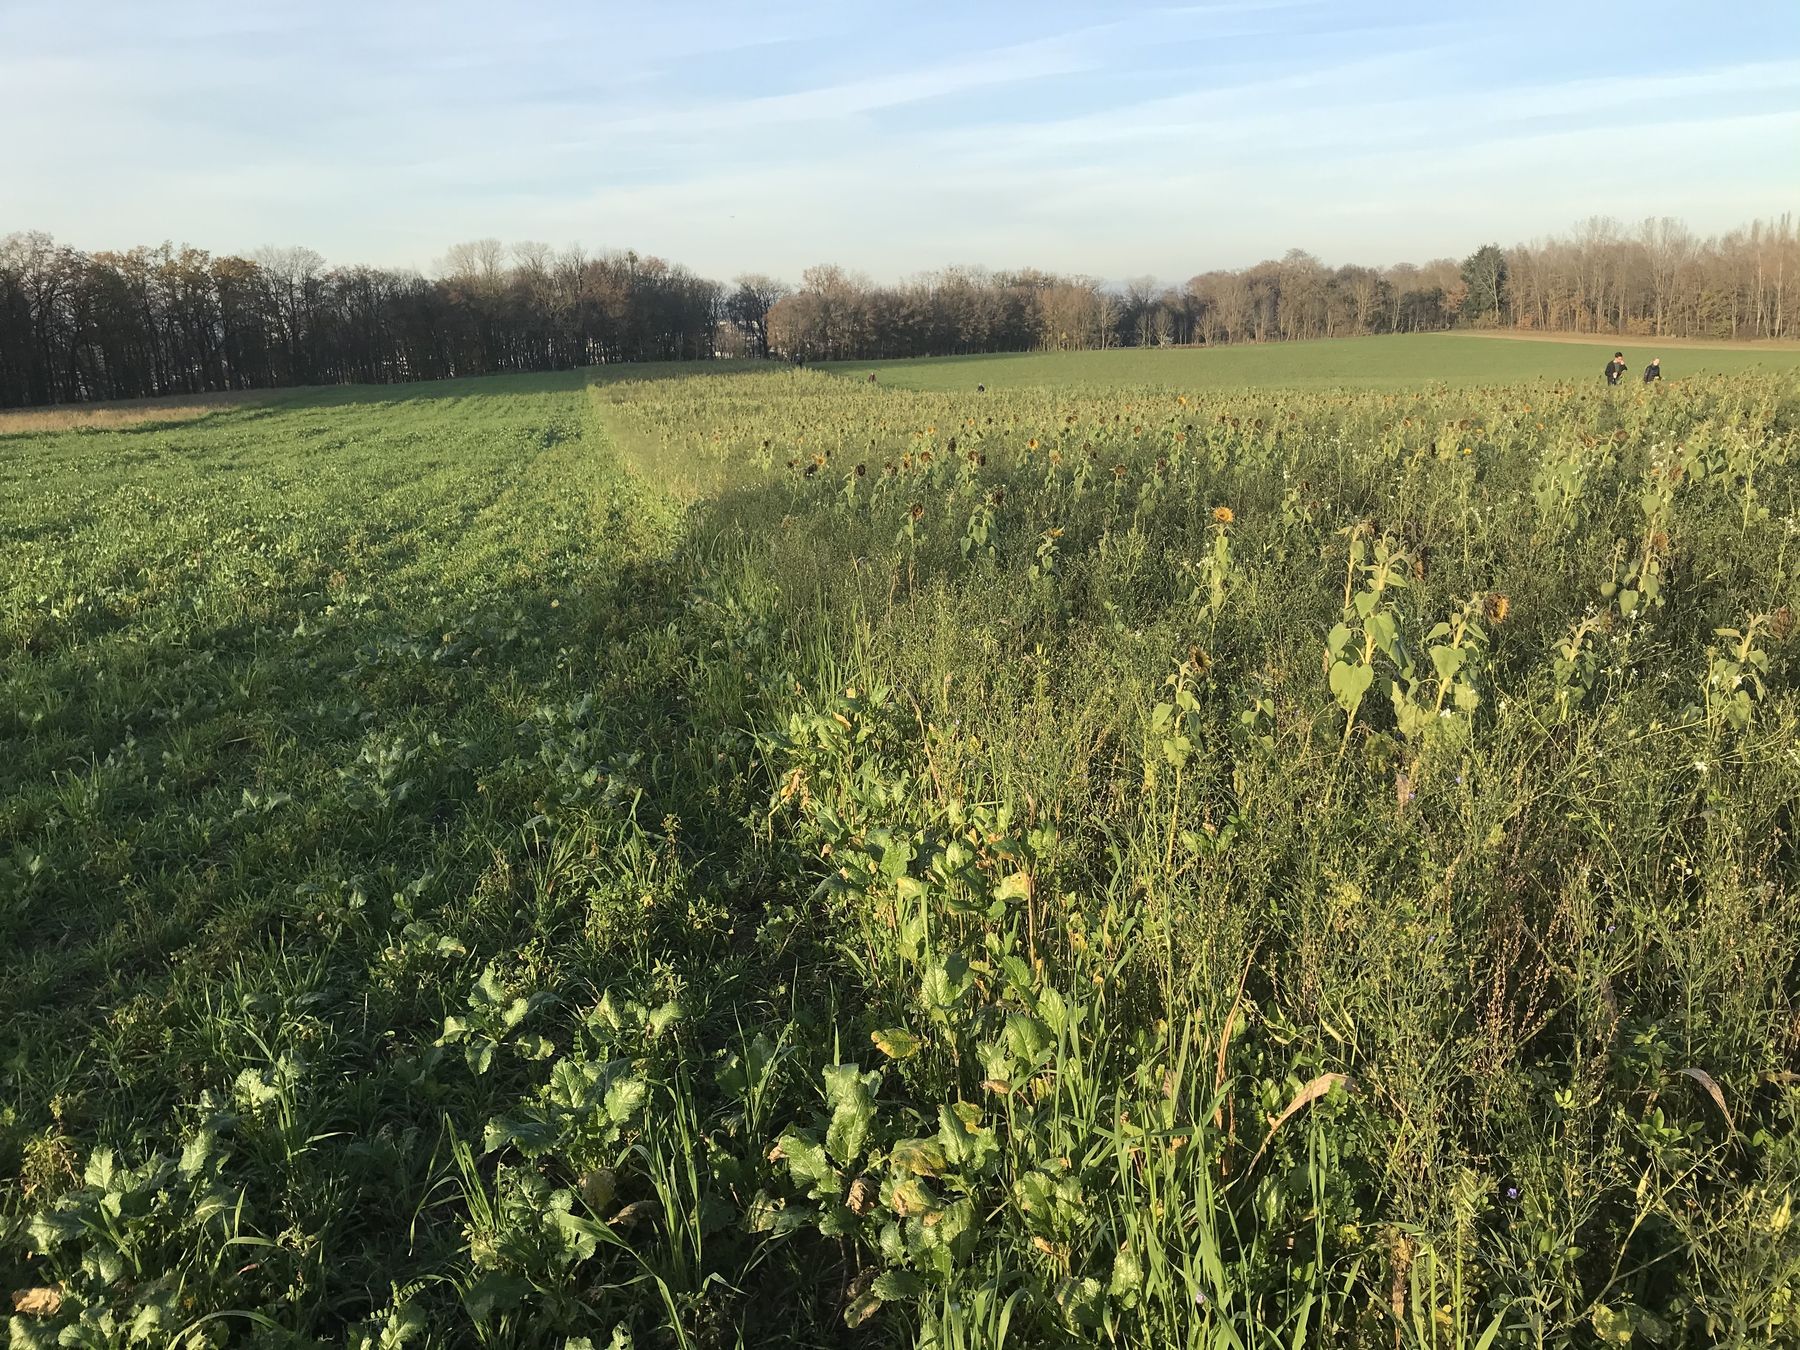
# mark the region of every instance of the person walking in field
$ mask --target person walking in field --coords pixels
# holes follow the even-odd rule
[[[1643,375],[1643,383],[1648,384],[1661,379],[1660,358],[1653,358],[1649,365],[1645,369]]]
[[[1616,352],[1605,368],[1605,377],[1608,384],[1612,386],[1617,386],[1628,367],[1622,352]]]

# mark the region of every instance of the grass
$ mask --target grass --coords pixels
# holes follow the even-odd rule
[[[1603,396],[1585,384],[1291,393],[1142,386],[916,391],[787,369],[689,367],[301,393],[188,423],[16,435],[0,464],[0,1134],[0,1285],[13,1292],[12,1343],[112,1345],[1575,1347],[1609,1343],[1793,1345],[1800,1278],[1800,926],[1793,810],[1800,784],[1792,631],[1800,587],[1800,387],[1791,375],[1738,373]]]
[[[1440,385],[1456,387],[1549,381],[1599,388],[1606,352],[1596,361],[1592,341],[1548,339],[1529,341],[1461,334],[1425,334],[1209,348],[1123,349],[1061,353],[1000,354],[883,362],[832,363],[822,368],[859,379],[873,373],[881,384],[908,389],[973,392],[979,384],[991,389],[1058,388],[1103,389],[1148,384],[1197,392],[1255,388],[1404,390]],[[1635,380],[1652,355],[1662,355],[1666,378],[1800,369],[1800,347],[1691,346],[1643,339],[1605,339],[1600,343],[1628,351]]]

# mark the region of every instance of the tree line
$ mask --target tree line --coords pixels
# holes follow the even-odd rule
[[[1800,238],[1790,215],[1704,239],[1667,217],[1631,229],[1598,217],[1562,237],[1417,264],[1329,267],[1301,249],[1248,268],[1204,272],[1177,287],[1137,278],[1120,286],[1045,272],[952,268],[886,286],[832,265],[807,269],[797,286],[754,273],[725,286],[656,257],[481,241],[454,246],[428,277],[416,271],[338,265],[305,248],[267,249],[246,258],[169,245],[87,254],[34,232],[0,238],[0,407],[330,383],[381,383],[633,361],[755,357],[813,360],[904,357],[996,351],[1255,342],[1482,327],[1654,337],[1779,338],[1800,335]]]
[[[330,267],[309,248],[269,249],[246,258],[169,245],[89,255],[32,232],[0,238],[0,407],[334,383],[385,383],[507,371],[559,369],[606,362],[697,359],[713,356],[721,317],[719,285],[659,259],[626,252],[594,256],[529,244],[507,249],[491,240],[456,246],[431,279],[414,272],[362,266]]]
[[[1486,244],[1466,259],[1332,268],[1301,249],[1245,269],[1207,271],[1174,288],[1140,277],[1118,287],[1037,272],[991,273],[954,268],[894,286],[878,286],[833,267],[813,268],[768,311],[765,327],[771,349],[811,359],[899,357],[979,351],[1258,342],[1445,330],[1460,326],[1631,336],[1748,339],[1800,336],[1800,239],[1791,216],[1702,239],[1671,218],[1655,219],[1632,231],[1604,217],[1585,221],[1569,235],[1506,248]]]

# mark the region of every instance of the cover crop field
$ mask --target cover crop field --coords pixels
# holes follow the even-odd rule
[[[811,371],[687,367],[292,394],[179,422],[0,433],[0,1262],[14,1345],[1459,1347],[1800,1343],[1800,920],[1794,610],[1800,602],[1800,381],[1768,370],[1604,390],[1592,348],[1582,382],[1407,391],[1207,389],[1133,364],[1135,385],[920,391]]]
[[[1253,387],[1323,390],[1355,388],[1400,390],[1442,385],[1462,387],[1542,380],[1599,384],[1601,371],[1613,351],[1623,346],[1632,362],[1626,381],[1636,384],[1652,356],[1661,356],[1668,375],[1778,373],[1800,371],[1800,343],[1730,344],[1642,338],[1506,337],[1463,332],[1375,336],[1302,342],[1170,348],[1145,347],[837,363],[825,367],[849,375],[877,374],[878,382],[906,388],[974,392],[979,384],[991,389],[1052,386],[1103,389],[1143,385],[1167,385],[1192,391],[1230,391]]]

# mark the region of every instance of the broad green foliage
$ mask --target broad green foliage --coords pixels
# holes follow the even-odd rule
[[[920,393],[805,371],[672,369],[584,384],[567,376],[298,397],[172,427],[0,438],[0,1082],[0,1262],[19,1345],[965,1346],[1466,1347],[1800,1343],[1800,913],[1794,833],[1800,778],[1793,625],[1800,584],[1800,386],[1756,374],[1626,390],[1538,385],[1419,393],[1054,389]]]

